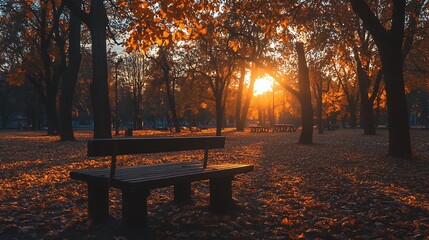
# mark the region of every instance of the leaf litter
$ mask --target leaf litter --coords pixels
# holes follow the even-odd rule
[[[412,140],[416,158],[407,162],[387,156],[387,131],[381,129],[376,136],[364,136],[361,130],[345,130],[341,129],[314,136],[314,145],[297,145],[299,133],[256,133],[226,131],[227,142],[225,149],[210,151],[209,164],[224,163],[247,163],[255,165],[255,172],[237,176],[233,184],[233,192],[236,209],[228,215],[217,215],[208,210],[209,194],[207,180],[193,183],[193,204],[177,206],[172,203],[173,198],[172,187],[153,190],[148,200],[149,228],[147,235],[134,235],[121,228],[121,192],[115,189],[110,190],[110,211],[111,219],[109,225],[98,225],[89,220],[86,211],[86,184],[69,179],[69,172],[73,170],[108,167],[110,158],[86,158],[86,142],[91,136],[90,132],[78,131],[76,142],[60,142],[58,138],[45,136],[40,132],[0,132],[1,155],[0,166],[0,239],[131,239],[135,238],[172,239],[293,239],[398,238],[425,239],[429,234],[429,135],[427,131],[412,130]],[[123,165],[154,164],[178,161],[189,161],[202,158],[201,152],[156,154],[120,157],[119,162]],[[137,136],[184,136],[192,134],[188,132],[176,134],[151,131],[134,131]],[[213,131],[207,130],[192,135],[214,135]]]

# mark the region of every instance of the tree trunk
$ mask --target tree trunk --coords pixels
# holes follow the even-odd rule
[[[373,101],[369,96],[368,98],[368,93],[371,81],[368,75],[363,68],[362,64],[359,57],[357,49],[354,49],[354,52],[357,70],[357,75],[359,86],[359,90],[361,98],[361,109],[360,124],[364,131],[364,135],[375,135],[376,133],[373,112]]]
[[[371,34],[377,46],[381,59],[384,76],[386,90],[387,100],[389,128],[389,148],[388,153],[393,156],[400,157],[404,157],[408,158],[412,156],[411,151],[410,131],[409,129],[407,104],[405,94],[403,72],[403,47],[405,21],[406,1],[393,1],[391,24],[390,30],[385,29],[376,15],[372,11],[366,2],[361,0],[350,0],[353,9],[362,20],[365,27]]]
[[[321,99],[319,99],[317,102],[317,116],[318,130],[318,134],[322,134],[324,133],[323,128],[323,119],[322,115],[323,117],[322,110],[322,103]],[[318,98],[321,98],[321,97],[318,96]]]
[[[299,89],[300,95],[299,100],[301,104],[302,118],[302,129],[299,141],[299,144],[312,144],[313,124],[313,109],[311,101],[311,96],[309,78],[309,74],[305,56],[304,48],[303,43],[297,41],[296,45],[296,49],[298,56],[299,78]]]
[[[180,125],[177,115],[176,106],[176,104],[173,91],[171,86],[171,82],[169,79],[168,73],[169,72],[165,73],[164,78],[166,86],[166,92],[169,105],[170,111],[172,115],[173,123],[175,127],[175,131],[176,133],[180,133],[181,132]]]
[[[428,107],[429,109],[428,103],[429,99],[428,98],[428,94],[425,90],[423,93],[422,104],[422,122],[424,128],[428,128]]]
[[[220,93],[216,94],[216,101],[215,105],[216,111],[216,136],[221,136],[222,134],[223,115],[222,99],[222,95],[223,94]]]
[[[61,131],[60,135],[62,141],[71,141],[75,140],[73,131],[72,120],[72,110],[73,96],[78,76],[80,66],[81,58],[80,43],[81,21],[74,13],[70,13],[69,48],[69,63],[64,75],[61,90],[59,113],[60,113],[60,126]],[[79,0],[79,5],[81,5]]]
[[[361,91],[361,126],[364,130],[364,135],[375,135],[376,133],[375,125],[374,121],[373,104],[367,96],[367,92],[363,93]]]
[[[247,117],[250,105],[253,95],[253,91],[254,85],[256,78],[254,73],[252,73],[250,78],[250,82],[249,87],[247,91],[246,97],[243,106],[240,119],[239,118],[240,124],[240,126],[242,126],[244,131],[244,128],[246,124]]]
[[[356,128],[357,124],[357,119],[356,106],[353,102],[352,104],[349,103],[350,120],[350,127],[352,128]]]
[[[317,120],[318,130],[318,134],[322,134],[324,133],[323,124],[323,98],[322,79],[319,75],[320,81],[321,82],[315,82],[315,87],[313,88],[314,92],[314,94],[316,97],[317,103],[316,108],[317,106]]]
[[[399,37],[396,36],[385,40],[384,45],[380,52],[384,72],[387,101],[388,114],[389,136],[389,155],[400,157],[405,157],[407,158],[412,156],[411,149],[410,133],[408,119],[408,112],[404,85],[402,51],[402,40],[398,41]],[[392,41],[392,39],[396,39],[396,41]],[[392,35],[395,35],[391,32]]]
[[[55,86],[48,86],[47,88],[47,92],[46,103],[45,105],[47,114],[48,126],[47,133],[49,136],[53,136],[57,134],[58,134],[58,128],[59,130],[58,124],[58,120],[57,103],[56,98],[57,100],[57,87]]]
[[[241,117],[242,99],[244,87],[245,74],[245,70],[246,70],[245,66],[242,66],[241,69],[240,73],[240,77],[238,86],[236,104],[235,118],[236,124],[236,130],[239,131],[243,132],[244,130],[244,124],[242,124]]]
[[[109,102],[108,87],[107,53],[106,52],[106,38],[107,16],[105,8],[102,0],[93,0],[91,3],[90,22],[91,22],[90,30],[92,42],[93,81],[90,88],[94,120],[94,138],[112,138],[111,127],[111,115]]]

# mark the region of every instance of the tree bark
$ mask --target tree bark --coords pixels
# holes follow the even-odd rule
[[[177,115],[176,104],[173,90],[171,84],[171,80],[169,79],[168,72],[166,73],[164,73],[164,79],[166,86],[166,92],[170,110],[172,117],[173,123],[175,127],[175,132],[177,133],[181,132],[179,121]]]
[[[247,117],[250,105],[253,95],[254,84],[256,80],[255,74],[253,73],[251,73],[250,82],[249,87],[247,91],[245,100],[243,106],[241,114],[240,122],[240,126],[242,126],[244,130],[244,128],[246,124]]]
[[[111,127],[111,116],[108,92],[108,76],[107,63],[106,38],[107,16],[105,7],[102,0],[91,0],[90,24],[90,30],[92,42],[93,80],[90,87],[91,97],[94,119],[94,138],[112,138]]]
[[[62,141],[71,141],[75,140],[73,131],[72,120],[72,110],[73,96],[78,76],[80,66],[81,58],[80,41],[81,25],[81,21],[72,11],[70,14],[69,41],[69,63],[63,77],[63,83],[61,88],[60,105],[59,109],[60,117],[60,136]],[[79,0],[77,4],[81,5],[81,1]]]
[[[295,47],[298,55],[299,79],[299,91],[300,95],[299,100],[301,104],[302,118],[302,129],[301,133],[298,144],[312,144],[313,124],[313,109],[311,101],[311,97],[309,77],[309,73],[306,61],[303,43],[297,42]]]
[[[404,86],[403,69],[403,46],[405,19],[406,1],[393,1],[393,8],[391,21],[392,25],[390,29],[386,30],[377,17],[371,10],[367,3],[362,0],[350,0],[353,9],[363,22],[364,26],[369,31],[376,43],[381,59],[386,89],[389,127],[389,148],[388,153],[393,156],[409,158],[412,156],[411,149],[410,133],[408,121],[408,112]]]
[[[222,129],[223,119],[224,113],[223,115],[222,97],[222,92],[216,94],[216,100],[215,104],[216,114],[216,136],[221,136],[222,134]]]
[[[57,103],[56,99],[57,95],[57,91],[58,87],[56,86],[48,86],[47,91],[46,101],[45,105],[47,113],[48,127],[47,133],[49,136],[53,136],[58,134],[58,128],[59,130],[58,124],[58,120]]]
[[[316,116],[317,118],[318,134],[322,134],[324,133],[323,124],[323,103],[322,99],[323,95],[323,88],[322,90],[323,82],[323,78],[319,75],[321,74],[318,74],[316,75],[318,79],[315,82],[314,80],[314,85],[312,85],[313,92],[316,99],[316,109],[317,113]]]
[[[58,117],[56,104],[56,100],[58,88],[58,78],[52,72],[52,62],[50,56],[49,48],[51,44],[51,33],[47,33],[47,8],[46,6],[41,9],[40,44],[40,53],[43,65],[43,70],[45,86],[44,89],[38,88],[39,93],[45,106],[46,111],[47,115],[47,134],[51,136],[57,134],[58,128]]]
[[[389,135],[389,154],[393,156],[404,157],[412,157],[411,148],[410,133],[408,119],[408,111],[406,97],[404,89],[403,66],[401,45],[402,47],[402,41],[399,41],[400,37],[398,36],[392,36],[392,39],[396,39],[396,41],[386,40],[384,44],[385,44],[381,51],[381,56],[385,80],[388,113]]]
[[[373,101],[368,97],[368,93],[370,85],[370,80],[362,65],[358,55],[358,52],[355,48],[355,58],[357,65],[357,76],[359,84],[359,90],[361,98],[361,111],[360,124],[364,131],[364,135],[375,135],[376,133],[373,112]]]
[[[181,132],[180,125],[177,114],[175,97],[174,94],[174,88],[175,90],[174,83],[175,85],[174,80],[170,79],[170,67],[167,59],[166,52],[163,50],[160,51],[161,57],[160,55],[161,60],[159,64],[160,64],[164,74],[164,76],[163,76],[166,89],[166,93],[170,111],[172,115],[172,118],[176,133],[180,133]]]
[[[241,118],[242,98],[244,89],[245,71],[246,70],[245,66],[242,66],[241,68],[239,81],[237,93],[236,106],[235,116],[236,124],[236,130],[242,132],[244,131],[244,124],[242,124]]]

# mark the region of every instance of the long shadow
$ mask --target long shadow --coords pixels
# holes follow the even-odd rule
[[[411,189],[400,189],[396,184],[401,183],[406,188],[408,182],[413,182],[413,174],[405,175],[404,179],[398,179],[384,175],[390,171],[380,172],[370,164],[379,164],[364,159],[371,156],[370,149],[363,147],[364,151],[350,149],[345,138],[331,145],[324,142],[307,146],[302,146],[292,143],[284,144],[280,139],[265,145],[263,152],[267,158],[276,162],[275,170],[272,163],[266,164],[266,159],[263,165],[268,174],[265,183],[278,188],[264,187],[268,191],[273,192],[271,200],[286,195],[293,195],[292,199],[288,199],[272,207],[275,210],[283,207],[277,205],[284,205],[285,212],[271,211],[274,215],[287,220],[274,224],[273,229],[278,229],[277,236],[290,236],[291,231],[295,237],[301,235],[307,238],[350,238],[361,237],[366,238],[383,237],[411,237],[416,235],[415,231],[427,232],[429,214],[427,204],[427,194],[419,195],[420,199],[426,200],[426,207],[415,203]],[[281,149],[282,154],[273,154],[274,149]],[[283,178],[276,177],[276,172],[283,172]],[[401,193],[395,194],[399,191],[403,191],[402,196],[408,196],[410,199],[400,197]],[[419,222],[420,227],[414,230],[413,226]],[[338,147],[336,155],[331,147]],[[290,194],[286,192],[291,190],[294,194]],[[284,155],[279,160],[278,155]],[[362,137],[364,141],[367,137]],[[380,166],[385,169],[385,165]]]

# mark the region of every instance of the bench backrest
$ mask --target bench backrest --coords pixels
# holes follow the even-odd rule
[[[149,153],[172,152],[177,151],[204,150],[203,168],[206,169],[208,158],[208,150],[211,149],[223,148],[225,143],[225,137],[219,136],[204,136],[202,137],[175,137],[153,138],[128,138],[106,139],[93,139],[88,141],[87,155],[90,157],[107,156],[112,156],[110,171],[110,178],[115,177],[116,165],[116,156],[121,155],[127,155]]]
[[[221,136],[205,136],[201,137],[175,137],[153,138],[129,138],[107,139],[93,139],[88,141],[87,155],[90,157],[127,155],[149,153],[170,152],[177,151],[200,150],[223,148],[225,143],[225,137]]]

